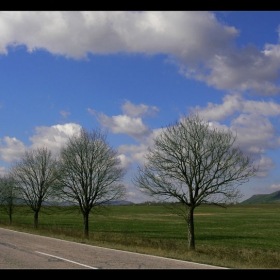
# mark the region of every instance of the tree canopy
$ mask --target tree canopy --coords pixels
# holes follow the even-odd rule
[[[125,186],[120,182],[126,172],[122,167],[117,151],[110,147],[106,140],[106,135],[102,134],[99,129],[93,130],[90,132],[82,128],[80,133],[69,138],[68,143],[61,150],[60,156],[59,171],[60,176],[59,178],[62,194],[65,200],[78,204],[84,217],[84,231],[86,238],[88,235],[88,217],[92,208],[98,206],[106,205],[108,202],[124,198],[126,193]]]
[[[138,173],[133,179],[134,185],[145,194],[158,200],[170,200],[179,202],[185,207],[174,209],[187,220],[189,232],[189,248],[195,249],[194,234],[193,212],[196,207],[202,204],[210,204],[221,205],[228,203],[236,202],[242,195],[238,187],[249,180],[255,174],[257,170],[252,163],[249,156],[246,156],[239,147],[234,146],[235,141],[237,136],[230,130],[216,128],[209,122],[199,117],[198,113],[184,117],[163,129],[161,132],[154,140],[154,145],[149,148],[145,157],[146,163],[142,166],[138,166]]]

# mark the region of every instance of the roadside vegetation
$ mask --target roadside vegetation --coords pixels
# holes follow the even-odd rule
[[[202,205],[194,211],[194,220],[196,235],[196,250],[188,249],[187,230],[184,219],[176,214],[171,214],[167,208],[168,204],[160,204],[144,203],[131,205],[101,207],[90,213],[89,224],[89,237],[85,238],[83,231],[84,227],[81,213],[78,207],[53,207],[42,206],[40,222],[36,230],[33,225],[33,214],[28,206],[15,206],[13,216],[13,224],[9,223],[9,217],[2,207],[0,211],[0,227],[87,244],[104,247],[160,256],[236,269],[280,269],[280,204],[251,204],[245,205],[241,204],[231,205],[225,208],[214,206]]]

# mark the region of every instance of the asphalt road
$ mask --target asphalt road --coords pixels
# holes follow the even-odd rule
[[[130,252],[106,248],[83,244],[52,238],[46,237],[0,228],[0,269],[222,269],[224,268],[190,262],[177,260]]]

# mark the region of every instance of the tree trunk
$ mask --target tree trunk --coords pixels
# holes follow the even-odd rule
[[[34,214],[34,228],[37,229],[38,227],[38,217],[39,211],[35,211]]]
[[[11,226],[12,222],[12,211],[13,211],[11,206],[10,208],[9,206],[9,222]]]
[[[89,214],[90,213],[86,212],[84,214],[84,234],[85,238],[87,238],[88,240],[89,234]]]
[[[187,217],[188,233],[188,248],[191,250],[195,250],[195,245],[194,228],[194,220],[193,216],[194,210],[191,206],[188,211]]]

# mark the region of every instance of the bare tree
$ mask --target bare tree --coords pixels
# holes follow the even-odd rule
[[[38,148],[35,150],[29,151],[25,151],[25,153],[19,161],[15,162],[10,171],[12,176],[16,183],[17,187],[21,194],[21,196],[25,202],[34,212],[34,228],[38,228],[38,216],[43,202],[49,200],[47,199],[56,198],[57,193],[56,191],[57,169],[57,162],[52,156],[51,151],[44,147],[42,148]]]
[[[89,132],[82,128],[80,134],[70,137],[66,146],[62,148],[60,155],[60,179],[61,189],[64,199],[79,205],[80,211],[82,212],[84,221],[84,234],[87,239],[89,235],[89,214],[93,207],[105,205],[111,201],[120,199],[124,197],[126,193],[125,186],[119,182],[124,175],[124,170],[120,165],[120,161],[117,155],[117,151],[113,150],[106,142],[106,136],[101,133],[99,129]]]
[[[12,217],[16,204],[19,203],[20,197],[20,196],[17,190],[15,182],[12,177],[8,174],[6,174],[0,178],[0,204],[9,217],[9,223],[12,224]]]
[[[188,229],[188,246],[190,250],[195,250],[194,219],[194,209],[202,204],[211,204],[224,206],[228,203],[234,203],[242,196],[238,188],[242,184],[248,181],[250,177],[254,176],[257,170],[251,162],[249,156],[244,155],[242,151],[238,147],[234,147],[234,143],[236,139],[236,135],[229,130],[222,130],[215,128],[208,122],[199,117],[197,113],[196,114],[185,117],[164,129],[154,140],[154,147],[149,149],[145,157],[146,162],[142,167],[138,167],[138,173],[132,180],[136,188],[149,196],[159,200],[169,200],[179,202],[180,207],[173,207],[172,210],[183,217],[186,221]]]

